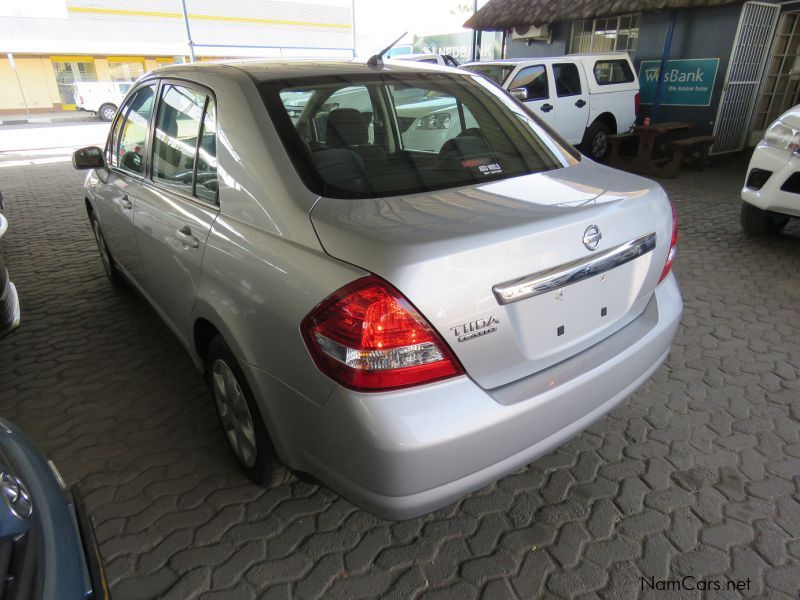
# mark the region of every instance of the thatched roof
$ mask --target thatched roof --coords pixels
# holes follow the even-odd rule
[[[506,30],[515,26],[525,26],[549,24],[557,22],[642,12],[650,12],[675,8],[706,7],[720,6],[743,1],[741,0],[645,0],[641,1],[627,0],[491,0],[463,24],[468,28],[486,30]]]

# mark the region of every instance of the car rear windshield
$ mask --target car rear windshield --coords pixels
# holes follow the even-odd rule
[[[501,86],[504,85],[503,84],[515,67],[512,65],[497,65],[488,64],[484,65],[467,65],[460,68],[482,75]]]
[[[289,157],[306,186],[314,193],[331,198],[371,198],[415,193],[487,182],[558,168],[577,160],[579,156],[527,111],[492,84],[476,76],[432,73],[381,73],[301,78],[261,83],[262,97]]]
[[[634,81],[634,75],[627,60],[621,59],[613,60],[601,60],[596,62],[594,68],[594,75],[596,80],[599,85],[608,85],[624,83],[629,83]]]

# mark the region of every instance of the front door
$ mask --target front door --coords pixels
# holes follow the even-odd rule
[[[550,91],[551,87],[547,70],[545,65],[534,65],[522,68],[516,73],[508,87],[509,91],[518,88],[524,88],[527,93],[527,97],[523,102],[532,112],[549,125],[553,126],[555,121],[554,105],[550,100]]]
[[[208,91],[182,83],[164,82],[162,86],[155,121],[150,177],[142,183],[137,199],[134,218],[135,229],[142,263],[147,272],[147,292],[164,319],[185,343],[191,343],[191,312],[194,306],[201,277],[202,257],[211,227],[218,214],[216,144],[216,113],[214,99]]]
[[[96,188],[98,219],[111,254],[118,265],[141,286],[145,282],[138,251],[133,224],[135,202],[145,170],[145,160],[150,118],[154,102],[155,83],[142,87],[129,97],[122,107],[114,124],[106,149],[106,161],[109,168],[105,181],[100,180]]]
[[[552,67],[556,93],[552,100],[555,116],[554,128],[570,143],[577,144],[581,142],[588,123],[589,107],[589,98],[586,88],[586,83],[582,75],[582,70],[574,63],[570,62],[554,63]]]

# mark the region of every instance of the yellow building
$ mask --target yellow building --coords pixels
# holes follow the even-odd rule
[[[201,60],[229,57],[259,57],[321,55],[349,57],[353,55],[352,0],[229,0],[224,3],[213,0],[185,0],[186,13],[177,0],[3,0],[0,4],[0,114],[49,112],[74,109],[72,83],[79,81],[131,81],[160,65],[191,60],[192,55]]]

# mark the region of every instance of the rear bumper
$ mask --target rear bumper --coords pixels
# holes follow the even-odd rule
[[[753,169],[761,169],[771,173],[760,189],[756,190],[746,186],[742,189],[741,196],[744,201],[760,209],[800,217],[800,189],[793,182],[798,180],[787,181],[796,173],[800,173],[800,158],[789,151],[763,145],[759,145],[755,150],[749,164],[748,171],[748,177]]]
[[[378,394],[358,393],[338,387],[323,405],[303,409],[302,425],[287,428],[295,433],[281,440],[292,466],[310,472],[349,499],[376,514],[393,519],[408,518],[437,509],[535,460],[598,420],[644,383],[666,358],[682,312],[682,301],[674,276],[670,275],[658,288],[642,315],[618,332],[589,349],[549,369],[503,387],[486,392],[466,376],[418,388]]]

